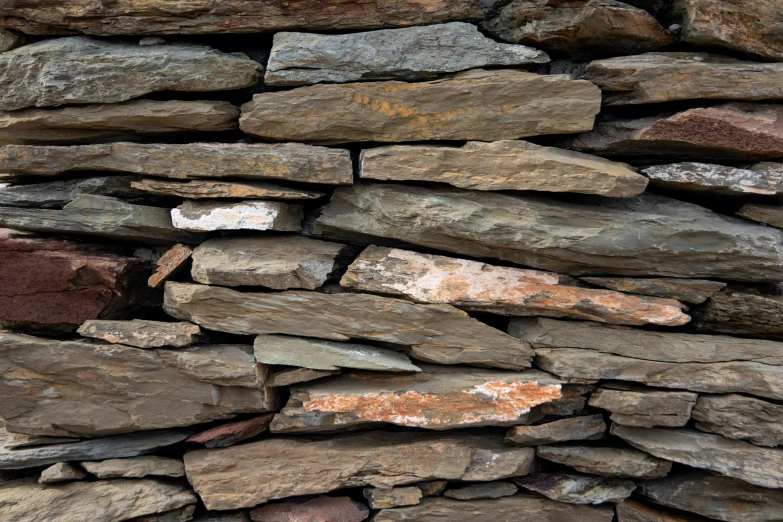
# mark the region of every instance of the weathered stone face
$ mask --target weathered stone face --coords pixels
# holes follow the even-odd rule
[[[370,513],[367,507],[354,501],[349,497],[337,497],[321,496],[301,503],[287,502],[269,505],[258,508],[250,512],[252,522],[276,522],[286,520],[294,521],[315,520],[326,522],[360,522],[366,519]]]
[[[198,444],[202,444],[209,448],[226,447],[246,439],[251,438],[267,430],[273,418],[273,413],[268,413],[251,419],[223,424],[200,433],[191,436],[185,441]]]
[[[685,302],[699,304],[704,302],[721,289],[727,287],[726,283],[706,280],[667,278],[624,278],[602,277],[585,277],[581,279],[591,284],[623,292],[680,300]]]
[[[651,427],[655,426],[674,427],[685,426],[689,420],[698,396],[696,393],[677,391],[658,391],[653,389],[635,388],[628,390],[620,390],[603,387],[592,394],[589,400],[589,405],[597,408],[601,408],[612,412],[611,420],[622,425],[641,427]]]
[[[62,208],[82,194],[115,197],[132,202],[143,202],[146,198],[144,192],[131,186],[133,182],[133,176],[103,176],[105,177],[76,178],[38,183],[18,184],[0,188],[0,206],[32,208]]]
[[[48,484],[81,480],[89,476],[76,465],[65,462],[60,462],[49,467],[42,471],[38,482],[41,484]]]
[[[736,215],[755,221],[767,224],[777,228],[783,228],[783,210],[780,206],[772,205],[748,203],[742,206]]]
[[[406,506],[419,504],[422,496],[422,491],[419,487],[413,486],[408,487],[380,488],[364,488],[363,493],[364,497],[366,498],[371,509],[382,509]]]
[[[615,504],[618,520],[618,522],[694,522],[693,517],[671,512],[655,507],[631,500],[626,499],[622,502]]]
[[[507,432],[505,442],[511,444],[527,446],[532,446],[577,440],[593,440],[605,438],[606,426],[602,415],[590,415],[570,418],[566,418],[532,426],[516,426]]]
[[[191,232],[206,232],[222,230],[245,230],[298,232],[301,228],[301,222],[304,217],[303,207],[299,205],[272,201],[255,201],[251,200],[234,203],[230,202],[189,200],[171,211],[171,221],[174,228]]]
[[[200,328],[196,325],[189,323],[171,323],[142,320],[121,321],[101,320],[88,320],[83,323],[77,332],[84,337],[96,338],[112,343],[117,343],[140,348],[181,347],[187,346],[197,341],[201,333]]]
[[[514,139],[535,135],[573,133],[590,130],[600,106],[600,91],[590,82],[570,79],[563,75],[540,75],[514,70],[477,70],[457,74],[447,79],[415,83],[406,83],[394,81],[335,85],[318,85],[279,92],[269,92],[255,95],[252,101],[243,105],[240,126],[245,133],[276,141],[289,140],[333,144],[352,142],[397,142],[431,140],[473,140],[492,141]],[[458,96],[462,103],[458,108],[447,102]]]
[[[148,278],[148,286],[155,288],[161,287],[166,280],[176,274],[191,257],[193,252],[192,248],[181,244],[177,244],[172,247],[163,254],[156,262],[156,271]]]
[[[783,445],[783,406],[754,398],[736,394],[726,395],[700,395],[693,412],[693,417],[696,421],[695,427],[699,430],[714,433],[733,439],[743,439],[762,446],[778,446]]]
[[[181,460],[156,456],[143,456],[124,459],[110,459],[101,461],[81,462],[81,466],[91,474],[101,479],[114,478],[142,478],[152,476],[185,477],[184,465]]]
[[[491,498],[491,499],[507,497],[514,495],[517,491],[517,486],[508,482],[492,482],[486,483],[475,484],[459,488],[451,489],[447,490],[444,494],[445,497],[463,500],[470,500]]]
[[[267,386],[271,387],[286,386],[314,380],[342,373],[342,370],[316,370],[305,368],[293,367],[288,369],[282,370],[271,374],[267,381]]]
[[[695,325],[700,331],[721,333],[754,337],[783,339],[783,296],[775,295],[761,295],[728,288],[714,295],[697,311],[698,319]]]
[[[743,169],[702,163],[676,163],[645,168],[641,171],[649,177],[652,186],[678,191],[684,191],[731,196],[762,195],[775,195],[783,191],[783,175],[772,175],[747,169]]]
[[[569,445],[571,446],[541,446],[536,449],[537,457],[571,467],[583,473],[607,477],[624,478],[639,478],[644,479],[659,478],[667,475],[672,466],[671,462],[659,459],[640,451],[632,449],[605,447],[581,446]]]
[[[240,199],[304,200],[318,199],[326,194],[318,192],[294,189],[277,185],[270,183],[232,182],[201,180],[193,180],[186,182],[146,179],[139,181],[133,181],[132,186],[137,189],[155,195],[179,197],[191,199],[233,198]]]
[[[537,473],[515,479],[516,483],[522,487],[545,496],[550,499],[570,504],[601,504],[607,502],[618,502],[629,497],[637,487],[632,481],[567,473]]]
[[[189,481],[209,509],[235,509],[254,506],[272,499],[298,495],[324,493],[341,488],[362,486],[389,487],[436,479],[486,481],[526,474],[533,470],[533,449],[505,447],[497,437],[461,434],[434,435],[415,433],[369,432],[318,441],[276,438],[215,450],[198,450],[185,454],[186,473]]]

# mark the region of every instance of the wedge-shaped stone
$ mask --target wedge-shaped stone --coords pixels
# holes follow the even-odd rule
[[[702,303],[723,288],[727,286],[726,283],[706,280],[667,278],[624,278],[602,277],[584,277],[582,280],[594,285],[600,286],[618,291],[678,300],[698,304]]]
[[[38,484],[32,479],[10,481],[0,486],[0,518],[9,521],[42,522],[70,522],[78,520],[107,521],[119,521],[171,510],[198,502],[190,489],[181,484],[165,483],[152,480],[127,480],[123,479],[91,482],[73,482],[65,484]]]
[[[752,203],[747,203],[741,207],[737,214],[742,217],[755,221],[767,224],[777,228],[783,228],[783,207],[775,205]]]
[[[412,251],[369,246],[349,267],[341,282],[342,286],[359,291],[372,292],[405,297],[420,303],[450,304],[467,310],[493,312],[501,315],[566,317],[629,325],[652,324],[675,326],[687,323],[691,318],[682,312],[682,305],[676,301],[630,296],[615,292],[541,283],[542,277],[534,271],[490,265],[476,261],[425,254]]]
[[[360,157],[360,176],[364,179],[441,182],[467,189],[496,191],[505,190],[522,190],[595,194],[610,197],[631,197],[642,193],[647,185],[647,180],[627,165],[582,153],[538,145],[520,140],[506,140],[487,143],[469,142],[461,147],[425,146],[391,146],[362,150]]]
[[[306,382],[342,373],[342,370],[314,370],[306,368],[296,367],[287,369],[276,372],[270,375],[267,381],[267,386],[271,387],[288,386],[299,383]]]
[[[366,345],[328,341],[306,338],[271,335],[262,335],[257,337],[254,343],[256,360],[263,364],[295,366],[318,370],[336,370],[340,368],[348,368],[397,372],[402,371],[421,371],[418,367],[412,364],[406,355],[388,349]]]
[[[180,242],[198,242],[199,236],[182,230],[177,230],[173,225],[169,209],[139,205],[134,205],[112,197],[89,195],[80,195],[60,210],[30,209],[7,207],[0,207],[0,226],[37,232],[44,232],[58,234],[76,234],[157,244]]]
[[[674,474],[662,479],[641,483],[638,491],[643,496],[653,502],[681,510],[699,514],[714,519],[729,522],[773,522],[783,518],[783,491],[754,486],[740,480],[708,474],[703,472],[694,472],[685,474]]]
[[[0,87],[5,92],[0,104],[0,110],[9,111],[32,107],[56,106],[66,104],[112,103],[125,101],[158,91],[202,92],[238,89],[255,85],[264,67],[242,55],[222,53],[208,46],[191,44],[168,44],[146,47],[124,42],[100,40],[77,36],[42,41],[0,54]],[[68,78],[67,88],[62,86],[63,78]]]
[[[624,380],[643,383],[654,386],[712,393],[746,393],[774,399],[783,399],[783,352],[778,342],[721,336],[656,332],[623,327],[606,326],[587,322],[568,322],[542,319],[513,320],[508,332],[528,342],[536,349],[537,367],[559,376],[568,378]]]
[[[669,52],[671,53],[648,53],[637,56],[627,56],[595,61],[589,64],[583,77],[598,85],[605,94],[604,101],[607,105],[629,105],[697,99],[716,99],[759,100],[783,98],[783,64],[751,62],[714,54]]]
[[[727,288],[711,297],[697,312],[698,320],[695,325],[699,330],[704,331],[755,337],[783,339],[783,296],[777,295],[765,295]]]
[[[164,253],[156,262],[156,267],[155,272],[148,278],[148,286],[155,288],[159,288],[167,280],[172,277],[181,270],[186,262],[190,259],[193,252],[192,248],[181,244],[176,244]]]
[[[734,280],[779,281],[783,278],[783,235],[777,230],[756,226],[713,213],[705,208],[659,196],[642,194],[638,199],[617,201],[605,199],[596,204],[568,203],[545,198],[520,197],[447,188],[434,189],[388,184],[363,184],[348,188],[338,188],[311,228],[314,235],[370,243],[386,238],[476,257],[492,257],[524,265],[576,275],[602,275],[701,277],[716,277]]]
[[[611,433],[623,439],[631,445],[655,456],[693,467],[704,469],[742,480],[748,483],[767,488],[783,488],[783,450],[776,448],[762,448],[745,442],[690,430],[668,430],[652,428],[636,428],[612,424]]]
[[[471,0],[410,0],[375,3],[338,2],[330,5],[327,11],[320,0],[304,0],[289,5],[270,0],[256,1],[249,4],[242,0],[208,0],[195,4],[172,4],[165,0],[148,1],[143,10],[132,0],[122,0],[107,4],[96,4],[87,0],[75,0],[63,5],[61,9],[43,12],[37,4],[3,6],[0,25],[32,34],[44,34],[78,32],[100,35],[206,34],[275,32],[283,29],[326,30],[349,30],[432,24],[456,20],[479,20],[483,16],[479,4]]]
[[[352,338],[379,341],[411,346],[411,355],[416,359],[443,364],[462,364],[517,369],[530,366],[531,350],[526,344],[476,320],[449,305],[419,305],[400,300],[363,294],[327,294],[297,291],[278,293],[242,293],[224,288],[168,282],[165,289],[164,309],[174,317],[195,322],[206,328],[238,334],[273,334],[306,335],[330,340],[347,341]]]
[[[689,420],[698,396],[696,393],[679,391],[662,391],[637,387],[627,390],[602,387],[591,395],[588,405],[612,412],[611,420],[619,424],[631,426],[644,427],[662,426],[667,427],[678,427],[685,426]]]
[[[676,513],[631,500],[626,499],[622,502],[616,503],[615,507],[617,514],[617,522],[701,522],[694,517],[680,513]]]
[[[175,101],[136,100],[118,104],[90,105],[57,109],[30,109],[0,113],[0,144],[38,144],[55,143],[62,144],[128,140],[139,141],[164,138],[175,133],[188,132],[198,133],[228,131],[238,127],[239,110],[227,101]]]
[[[382,510],[374,517],[374,522],[425,522],[440,519],[452,522],[472,522],[476,520],[491,520],[495,522],[556,522],[581,520],[595,522],[611,522],[615,511],[609,507],[599,507],[580,505],[571,505],[537,496],[516,495],[507,498],[466,501],[443,498],[424,499],[419,506]]]
[[[287,405],[275,418],[270,428],[272,432],[286,433],[330,431],[370,424],[385,423],[402,426],[441,430],[477,426],[504,426],[527,423],[532,409],[542,404],[562,399],[562,382],[545,373],[536,371],[516,372],[460,368],[446,368],[422,364],[423,373],[405,376],[389,375],[369,375],[362,373],[347,373],[338,377],[294,387]]]
[[[254,506],[272,499],[301,495],[324,493],[341,488],[366,486],[389,487],[436,479],[486,481],[528,474],[534,467],[534,451],[529,448],[513,448],[503,445],[500,438],[489,435],[368,432],[361,434],[316,441],[287,438],[275,438],[221,449],[192,451],[185,455],[185,466],[188,479],[209,510],[225,510]]]
[[[276,406],[275,396],[264,387],[265,371],[258,366],[249,347],[240,345],[201,346],[184,351],[152,350],[75,341],[57,341],[16,334],[0,333],[0,384],[4,398],[0,407],[0,413],[10,431],[39,435],[68,436],[94,436],[161,428],[183,426],[229,417],[241,412],[269,411]]]
[[[768,174],[751,170],[703,163],[696,163],[688,162],[654,166],[643,169],[642,172],[649,177],[652,185],[664,189],[731,196],[766,195],[775,195],[783,191],[783,176],[779,175],[773,177]]]
[[[277,185],[272,183],[213,181],[207,180],[192,180],[187,182],[150,179],[145,179],[132,183],[132,187],[150,194],[195,199],[225,198],[248,199],[311,200],[325,196],[324,193],[296,189]]]
[[[508,431],[504,441],[509,444],[528,446],[534,446],[576,440],[592,440],[605,438],[606,426],[602,414],[567,418],[531,426],[517,426]]]
[[[484,22],[483,27],[491,34],[504,40],[532,45],[580,59],[598,56],[608,56],[648,52],[671,43],[673,38],[649,13],[625,3],[613,0],[581,0],[553,3],[547,0],[514,0],[506,3],[497,14]]]
[[[223,230],[239,230],[284,231],[295,232],[301,230],[301,222],[304,217],[303,207],[299,205],[270,201],[255,201],[251,200],[234,203],[215,201],[188,200],[176,208],[171,210],[171,222],[176,229],[185,230],[192,232],[205,232]]]
[[[149,476],[158,476],[181,477],[185,476],[184,465],[181,460],[156,456],[142,456],[126,459],[111,459],[100,461],[81,462],[82,467],[90,473],[101,479],[116,478],[143,478]]]
[[[537,448],[537,455],[541,458],[571,467],[581,472],[607,477],[624,478],[640,478],[644,479],[665,477],[671,469],[672,463],[633,449],[589,446],[574,446],[541,446]]]
[[[284,236],[258,237],[213,238],[203,243],[194,250],[191,276],[196,282],[226,286],[262,286],[278,290],[293,288],[315,289],[321,287],[335,272],[346,264],[348,255],[353,252],[352,248],[342,244],[321,241],[299,236]]]
[[[132,187],[133,176],[101,176],[103,177],[76,178],[39,183],[17,184],[5,187],[0,187],[0,206],[32,208],[49,208],[60,209],[82,194],[115,197],[131,202],[140,203],[145,199],[150,199],[145,192]]]
[[[130,321],[92,320],[85,321],[77,331],[81,336],[100,339],[112,343],[117,343],[140,348],[183,347],[195,343],[199,338],[201,332],[199,327],[191,323],[172,323],[134,319]]]
[[[367,80],[399,80],[412,81],[432,79],[441,74],[491,66],[513,66],[545,63],[550,60],[545,53],[528,47],[495,42],[481,34],[475,25],[459,22],[445,24],[335,35],[285,32],[275,34],[264,83],[275,86],[297,86],[324,82],[339,83]]]
[[[128,458],[150,453],[183,441],[188,437],[190,431],[182,429],[178,430],[163,430],[143,432],[108,437],[82,441],[47,445],[29,448],[5,450],[0,451],[0,469],[15,469],[44,466],[61,462],[110,459],[111,458]]]
[[[783,445],[783,406],[743,395],[730,394],[726,395],[700,395],[692,414],[696,422],[695,426],[698,430],[717,434],[733,439],[744,439],[761,446],[778,446]]]
[[[88,476],[81,468],[74,464],[64,462],[60,462],[49,467],[42,471],[38,482],[42,484],[47,484],[63,482],[67,482],[84,479]]]
[[[250,419],[223,424],[200,433],[191,436],[185,441],[204,445],[209,448],[221,447],[225,447],[244,440],[254,437],[267,430],[272,420],[274,414],[268,413]]]
[[[553,500],[570,504],[599,504],[607,502],[618,502],[629,497],[637,487],[632,481],[612,478],[607,478],[567,473],[537,473],[515,479],[516,483],[523,488],[533,491]]]
[[[761,160],[781,157],[783,148],[783,106],[770,104],[733,103],[707,108],[694,108],[672,115],[667,114],[637,119],[618,119],[597,123],[592,131],[561,141],[560,145],[586,152],[609,156],[636,157],[655,159],[664,158],[669,161],[673,158],[713,161],[728,160]]]
[[[395,142],[433,140],[471,140],[494,141],[538,135],[572,133],[590,130],[600,107],[600,90],[589,82],[571,79],[564,75],[543,75],[511,70],[474,70],[457,74],[447,79],[416,83],[405,83],[396,81],[331,85],[318,85],[279,92],[269,92],[255,95],[252,101],[243,105],[240,127],[246,133],[277,141],[293,140],[333,144],[349,142]],[[457,96],[460,102],[457,106],[453,103]]]

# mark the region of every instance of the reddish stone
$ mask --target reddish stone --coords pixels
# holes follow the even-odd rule
[[[157,267],[155,272],[148,280],[148,286],[154,288],[158,288],[170,277],[176,273],[191,256],[194,251],[189,247],[182,244],[177,244],[164,253],[157,261]]]
[[[287,502],[267,505],[256,509],[250,512],[251,519],[255,522],[361,522],[369,516],[369,511],[367,507],[352,500],[348,497],[333,497],[321,496],[303,503]]]
[[[235,443],[255,436],[267,430],[275,413],[268,413],[248,420],[230,423],[219,426],[191,436],[185,441],[203,444],[209,448],[230,446]]]
[[[72,331],[85,321],[91,319],[115,317],[136,301],[139,275],[144,271],[143,260],[120,255],[116,250],[62,240],[37,237],[0,228],[0,325],[38,330]]]

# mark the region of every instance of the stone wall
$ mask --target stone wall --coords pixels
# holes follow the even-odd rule
[[[6,522],[436,522],[684,522],[688,521],[769,522],[783,520],[783,165],[783,44],[780,31],[783,0],[349,0],[55,1],[0,0],[0,520]]]

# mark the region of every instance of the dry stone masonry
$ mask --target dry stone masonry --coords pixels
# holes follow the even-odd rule
[[[0,0],[0,522],[783,522],[783,0],[202,0],[195,2],[116,0]]]

